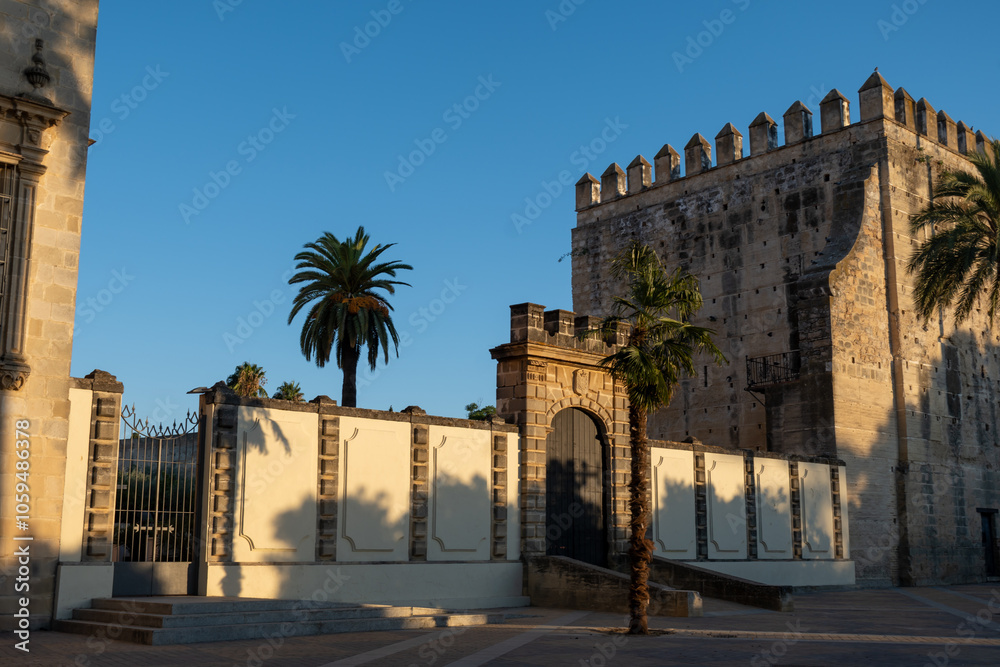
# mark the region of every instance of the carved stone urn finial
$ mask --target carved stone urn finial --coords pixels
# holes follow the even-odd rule
[[[33,65],[24,70],[24,74],[33,87],[37,90],[48,84],[51,78],[46,68],[44,60],[41,53],[45,42],[41,39],[35,39],[35,53],[32,58]]]

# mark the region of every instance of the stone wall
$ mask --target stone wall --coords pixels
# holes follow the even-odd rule
[[[750,125],[750,157],[743,157],[741,134],[729,124],[716,137],[717,164],[713,167],[710,144],[698,134],[684,148],[685,175],[681,177],[679,153],[666,145],[655,158],[655,179],[649,163],[637,156],[625,171],[612,164],[599,181],[587,174],[577,186],[578,221],[573,233],[574,309],[598,315],[606,312],[616,289],[605,269],[610,258],[633,239],[653,245],[668,266],[683,266],[700,278],[705,305],[696,323],[715,329],[730,365],[701,364],[699,376],[685,380],[671,407],[649,419],[650,436],[673,440],[694,437],[718,446],[839,457],[851,472],[849,491],[859,581],[871,585],[971,581],[985,576],[977,510],[999,507],[996,399],[1000,369],[995,347],[1000,341],[979,313],[956,331],[949,314],[926,327],[914,317],[907,261],[918,240],[910,237],[908,217],[925,205],[942,170],[970,167],[965,155],[985,148],[985,135],[890,86],[876,73],[860,88],[860,121],[850,124],[850,101],[834,90],[820,103],[821,133],[813,132],[811,111],[796,101],[783,116],[785,145],[778,146],[775,122],[764,112]],[[747,392],[747,359],[781,354],[796,377]]]
[[[28,419],[31,445],[30,468],[31,517],[28,531],[15,530],[14,506],[7,497],[0,507],[0,533],[31,535],[30,591],[15,594],[10,578],[17,569],[12,540],[0,543],[0,629],[10,629],[18,599],[28,592],[32,626],[47,625],[51,614],[56,565],[59,551],[70,402],[70,367],[91,99],[98,2],[94,0],[57,4],[43,0],[12,0],[0,6],[0,160],[17,171],[9,283],[0,306],[0,454],[4,463],[0,489],[14,489],[15,423]],[[41,54],[50,81],[36,91],[23,74],[33,63],[37,38],[45,41]]]
[[[630,451],[626,391],[598,363],[625,342],[626,328],[619,326],[602,338],[594,335],[599,319],[528,303],[511,306],[511,341],[490,351],[498,363],[497,410],[500,415],[521,429],[522,553],[529,560],[552,554],[553,533],[573,529],[577,520],[584,525],[604,525],[608,561],[613,568],[623,568],[628,550]],[[651,509],[650,533],[656,556],[690,562],[725,573],[737,566],[743,579],[772,583],[781,576],[812,585],[848,585],[854,583],[854,567],[849,561],[848,510],[846,506],[847,474],[840,460],[775,453],[756,453],[748,449],[738,451],[709,445],[652,440],[650,471]],[[562,517],[547,505],[547,464],[556,415],[569,408],[586,411],[599,425],[598,436],[604,449],[603,508],[584,504],[578,516]],[[588,513],[603,512],[604,521],[596,522]]]
[[[903,443],[896,481],[905,500],[899,509],[905,530],[895,532],[903,542],[901,557],[908,565],[904,582],[916,584],[980,580],[984,565],[979,508],[1000,509],[1000,442],[997,398],[1000,394],[999,335],[989,326],[985,303],[961,326],[956,328],[951,313],[944,313],[925,324],[917,318],[912,304],[913,278],[904,268],[913,248],[927,237],[926,229],[914,237],[909,230],[908,218],[929,203],[931,191],[944,170],[973,169],[962,154],[961,134],[955,135],[955,123],[938,113],[938,128],[951,143],[945,145],[931,124],[926,134],[906,123],[885,124],[888,149],[884,165],[888,187],[883,187],[882,206],[886,229],[892,230],[896,253],[888,268],[894,273],[898,304],[893,315],[899,320],[897,405]],[[971,147],[976,136],[969,133],[963,147]]]
[[[508,491],[508,479],[516,480],[517,428],[503,423],[433,417],[413,405],[399,413],[339,407],[325,396],[301,405],[277,400],[240,398],[220,384],[202,398],[202,410],[211,426],[206,476],[209,490],[204,594],[293,598],[302,591],[304,581],[321,581],[332,565],[380,579],[378,585],[354,582],[346,588],[366,602],[433,601],[435,592],[426,586],[415,587],[396,577],[414,577],[437,581],[442,575],[430,571],[454,562],[482,564],[477,583],[467,597],[485,605],[515,604],[520,592],[509,587],[511,567],[519,568],[518,490]],[[449,584],[439,593],[452,604],[463,604],[461,588]],[[497,586],[490,590],[491,564],[497,566]],[[425,565],[426,573],[392,565]],[[267,572],[266,582],[256,575]]]

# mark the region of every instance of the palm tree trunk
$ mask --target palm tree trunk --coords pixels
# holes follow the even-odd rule
[[[650,517],[649,496],[649,482],[650,454],[646,431],[647,414],[645,410],[630,404],[629,415],[631,459],[630,503],[631,515],[631,530],[629,554],[631,574],[631,582],[629,594],[629,605],[630,611],[629,634],[648,634],[647,613],[649,603],[648,576],[653,544],[645,538]]]
[[[360,354],[360,347],[355,346],[353,347],[347,347],[344,352],[342,396],[341,405],[347,407],[356,407],[357,397],[357,382],[356,378],[358,362]]]

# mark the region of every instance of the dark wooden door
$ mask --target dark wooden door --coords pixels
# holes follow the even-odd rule
[[[996,515],[996,511],[984,511],[980,510],[982,530],[982,542],[984,550],[986,570],[986,576],[997,576],[998,572],[996,553],[997,549],[996,540],[995,527],[994,523]]]
[[[582,410],[571,408],[559,412],[553,419],[553,430],[547,437],[546,497],[546,545],[548,555],[560,555],[600,566],[606,565],[607,541],[605,533],[603,479],[604,463],[604,450],[597,425],[591,417]]]

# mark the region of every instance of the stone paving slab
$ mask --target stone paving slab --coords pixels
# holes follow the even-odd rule
[[[10,633],[0,634],[0,665],[52,667],[65,665],[134,666],[264,666],[345,667],[352,665],[427,667],[494,665],[570,665],[583,667],[685,665],[817,666],[824,665],[908,665],[942,667],[953,665],[1000,665],[1000,634],[989,625],[1000,621],[1000,597],[988,624],[970,625],[966,619],[989,607],[995,586],[973,585],[952,587],[862,590],[797,595],[793,613],[769,612],[706,599],[704,618],[650,617],[650,628],[667,633],[643,638],[611,632],[624,626],[621,615],[553,609],[527,608],[510,609],[506,624],[483,627],[365,633],[209,643],[152,647],[116,642],[106,643],[74,635],[36,631],[31,634],[30,655],[12,648],[17,639]]]

